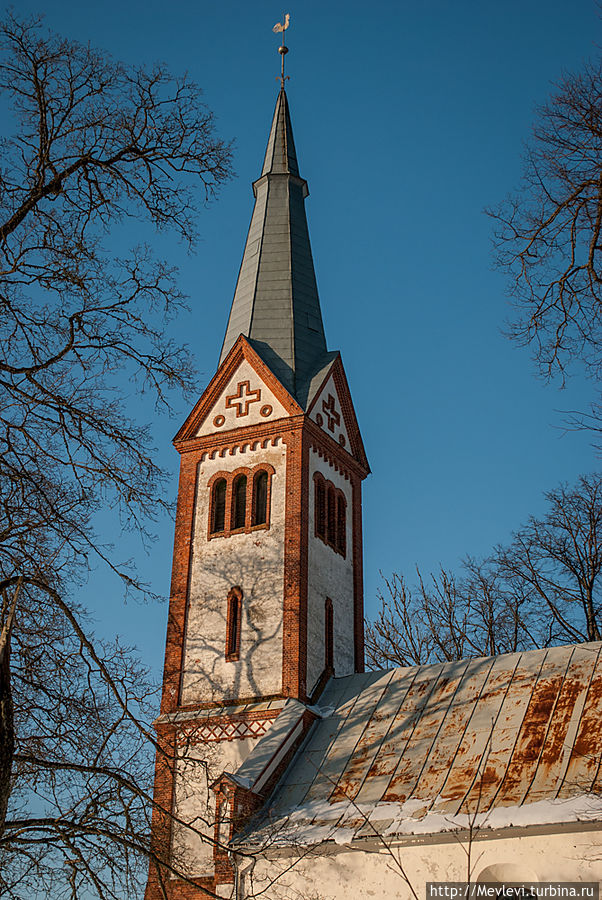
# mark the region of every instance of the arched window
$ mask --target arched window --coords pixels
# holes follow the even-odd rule
[[[226,495],[227,483],[225,478],[220,478],[214,483],[212,493],[211,518],[211,533],[223,532],[225,527]]]
[[[246,513],[247,485],[247,475],[240,475],[234,480],[232,498],[232,522],[231,526],[232,530],[241,529],[245,527]]]
[[[315,531],[316,535],[324,540],[326,536],[325,532],[326,514],[326,493],[324,480],[320,477],[316,477],[315,482]]]
[[[235,661],[239,659],[242,618],[242,603],[243,593],[240,587],[234,587],[228,592],[227,603],[226,634],[226,646],[225,653],[226,661]]]
[[[336,495],[334,486],[330,484],[327,491],[327,541],[334,549],[336,546]]]
[[[331,599],[326,597],[325,606],[325,668],[327,672],[334,673],[334,632],[333,607]]]
[[[343,494],[339,492],[337,499],[337,537],[336,550],[344,556],[346,555],[346,502]]]
[[[255,474],[253,486],[254,493],[253,500],[253,525],[261,525],[266,524],[267,520],[268,481],[268,472],[261,470]]]
[[[266,461],[252,468],[241,467],[229,472],[225,471],[214,473],[209,482],[210,498],[208,520],[208,540],[217,537],[228,537],[234,534],[249,533],[255,528],[266,529],[270,527],[271,484],[276,469]]]

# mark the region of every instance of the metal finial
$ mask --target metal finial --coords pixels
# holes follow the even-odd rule
[[[273,28],[274,33],[282,33],[282,42],[278,50],[278,51],[281,56],[281,75],[276,77],[281,81],[281,89],[284,89],[285,81],[289,79],[289,76],[285,76],[285,57],[288,52],[288,49],[285,44],[285,32],[288,28],[290,23],[290,15],[287,13],[283,15],[283,23],[277,23]]]

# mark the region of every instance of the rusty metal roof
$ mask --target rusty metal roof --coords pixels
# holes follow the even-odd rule
[[[344,842],[373,834],[433,833],[474,823],[485,828],[602,818],[602,730],[602,643],[590,643],[442,664],[367,673],[331,680],[320,700],[320,716],[258,818],[239,840],[245,844],[268,840],[282,844],[330,839]]]

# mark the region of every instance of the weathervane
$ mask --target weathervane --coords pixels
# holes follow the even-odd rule
[[[287,12],[283,17],[283,23],[277,23],[273,28],[273,33],[282,33],[282,43],[278,50],[281,56],[281,75],[277,76],[281,82],[281,88],[284,89],[285,81],[289,79],[289,76],[285,76],[285,56],[288,52],[288,49],[285,44],[285,32],[288,28],[290,23],[290,16]]]

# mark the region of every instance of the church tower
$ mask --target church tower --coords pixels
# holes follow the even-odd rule
[[[311,723],[310,709],[329,678],[364,671],[363,627],[361,485],[369,470],[340,355],[327,349],[305,211],[308,188],[299,171],[285,86],[278,94],[261,174],[253,186],[255,203],[217,372],[173,441],[181,460],[162,702],[157,728],[166,753],[158,756],[155,802],[174,817],[155,815],[154,840],[166,842],[182,857],[194,883],[214,891],[231,881],[219,808],[229,789],[219,778],[226,772],[233,790],[244,782],[236,777],[263,736],[277,733],[292,709],[299,722],[296,738],[279,748],[279,773]],[[169,878],[169,897],[197,897],[189,884]],[[276,781],[264,770],[253,797],[256,807]],[[161,896],[152,867],[147,900]]]

